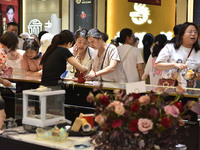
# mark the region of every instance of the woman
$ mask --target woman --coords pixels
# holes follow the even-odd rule
[[[13,69],[12,74],[15,75],[23,75],[23,71],[21,69],[21,65],[20,65],[24,52],[24,50],[16,49],[13,51],[9,51],[11,52],[7,53],[7,59],[8,57],[7,61],[8,65],[10,65],[12,68]]]
[[[6,69],[8,72],[7,67],[8,69],[7,58],[7,53],[8,53],[15,50],[17,48],[18,42],[17,36],[13,33],[11,32],[7,32],[1,36],[0,39],[0,59],[1,57],[0,62],[0,69],[3,73]],[[11,82],[5,79],[0,78],[0,83],[4,85],[5,86],[11,86]]]
[[[142,80],[146,80],[149,75],[150,77],[150,84],[152,85],[156,85],[158,84],[158,80],[160,79],[162,75],[162,71],[156,69],[155,66],[155,62],[157,58],[157,57],[161,50],[165,45],[167,43],[167,39],[166,35],[162,34],[160,34],[155,37],[155,45],[154,45],[152,54],[150,55],[147,63],[145,67],[145,71],[142,77]]]
[[[118,49],[121,60],[121,61],[125,75],[126,78],[126,82],[133,82],[140,81],[143,73],[143,61],[144,63],[140,50],[132,46],[134,40],[134,36],[132,30],[128,28],[125,28],[120,31],[120,36],[121,37],[117,38],[118,43],[119,42],[124,44],[116,48],[118,48]]]
[[[147,63],[148,59],[151,54],[151,49],[154,42],[154,36],[150,33],[146,33],[144,36],[142,41],[143,45],[143,53],[145,65]]]
[[[181,85],[186,88],[187,83],[185,79],[185,75],[187,74],[187,70],[192,70],[197,73],[195,78],[194,75],[195,74],[191,74],[194,80],[200,79],[200,58],[200,48],[198,44],[198,27],[193,23],[185,22],[181,27],[175,43],[170,43],[165,46],[160,52],[156,61],[156,65],[155,67],[160,70],[163,70],[163,75],[161,75],[165,78],[170,78],[170,77],[179,79],[178,80],[180,85]],[[179,75],[179,76],[176,75],[180,74]]]
[[[16,22],[14,18],[15,10],[13,5],[8,5],[6,9],[6,11],[7,19],[8,19],[6,23],[12,22]]]
[[[82,73],[87,73],[88,69],[77,62],[70,51],[68,50],[72,45],[74,41],[74,35],[68,30],[64,30],[60,32],[60,34],[55,35],[50,46],[47,49],[41,61],[41,63],[43,66],[43,72],[42,76],[41,85],[48,86],[53,86],[55,88],[61,89],[61,83],[60,85],[61,80],[60,76],[66,71],[66,62],[68,62]]]
[[[91,70],[92,66],[92,62],[93,62],[96,51],[90,47],[88,45],[87,37],[87,33],[88,31],[86,29],[82,28],[77,31],[75,37],[76,42],[74,46],[73,47],[73,54],[75,58],[78,62],[86,67],[90,70]],[[72,65],[68,64],[67,63],[67,68],[68,72],[67,77],[72,77],[76,76],[75,73],[76,71]]]
[[[124,82],[124,77],[123,73],[122,68],[120,65],[120,60],[118,52],[116,46],[112,45],[114,44],[109,44],[104,41],[108,40],[104,38],[107,37],[101,32],[97,29],[93,28],[94,29],[89,30],[88,34],[88,38],[89,46],[93,48],[98,51],[96,56],[95,56],[92,69],[88,75],[86,76],[88,80],[98,80],[103,81],[120,82]]]
[[[21,62],[21,69],[23,70],[25,75],[30,76],[41,77],[42,73],[42,65],[41,67],[40,62],[42,58],[42,54],[43,53],[39,52],[39,45],[37,41],[32,38],[30,38],[26,40],[23,45],[23,50],[24,48],[25,52],[23,55]]]

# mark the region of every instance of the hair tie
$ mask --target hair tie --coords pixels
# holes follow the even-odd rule
[[[157,41],[154,43],[157,45],[159,45],[159,42]]]

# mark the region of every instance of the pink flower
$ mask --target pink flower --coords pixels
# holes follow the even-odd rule
[[[138,101],[140,102],[138,103],[142,103],[140,104],[145,105],[149,103],[150,101],[150,97],[146,95],[142,96],[141,96]]]
[[[125,109],[122,105],[119,105],[115,106],[115,113],[119,115],[123,115],[125,113]]]
[[[153,128],[153,124],[152,120],[147,119],[143,118],[140,118],[138,121],[138,126],[139,132],[140,130],[143,134],[147,134],[149,130],[151,130]]]
[[[100,125],[105,122],[105,119],[101,114],[95,117],[95,122],[96,122]]]
[[[174,117],[178,117],[180,113],[178,108],[176,106],[172,105],[168,105],[164,107],[164,111],[165,111],[167,115],[170,115]]]
[[[119,101],[113,101],[113,102],[109,104],[107,108],[112,108],[113,107],[116,114],[121,115],[123,115],[125,112],[125,108],[123,107],[123,103]]]
[[[114,128],[117,128],[121,126],[122,124],[122,120],[120,119],[116,119],[118,120],[114,120],[112,123],[112,127]]]
[[[110,101],[110,97],[107,95],[101,95],[99,98],[100,103],[105,106],[109,105]]]
[[[92,92],[90,92],[87,97],[86,99],[88,103],[89,101],[91,104],[92,100],[93,102],[94,96]]]

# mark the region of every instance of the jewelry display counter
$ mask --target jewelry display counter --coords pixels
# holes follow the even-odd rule
[[[101,89],[107,91],[105,90],[111,91],[115,89],[126,89],[126,84],[122,83],[100,82],[91,82],[91,81],[84,83],[78,83],[71,81],[65,81],[66,87],[66,94],[64,108],[65,106],[65,117],[73,122],[76,117],[79,116],[79,113],[94,113],[94,108],[93,104],[86,102],[86,98],[90,91],[93,91],[94,88],[98,88],[101,87]],[[1,91],[3,98],[5,93],[5,89],[9,90],[11,92],[7,92],[6,98],[10,98],[13,104],[13,99],[15,104],[19,106],[17,108],[15,105],[15,110],[13,113],[15,118],[16,116],[20,118],[20,113],[18,112],[22,111],[22,103],[20,106],[20,103],[16,103],[16,101],[22,101],[21,94],[22,90],[30,89],[34,89],[40,86],[40,79],[31,77],[16,77],[8,78],[7,79],[14,83],[16,88],[7,88],[1,87],[0,89],[0,93]],[[186,122],[186,124],[179,132],[180,135],[184,136],[184,138],[183,143],[186,144],[189,150],[199,150],[200,148],[200,138],[199,119],[200,117],[192,112],[187,112],[189,113],[191,117],[190,121]],[[193,100],[198,101],[200,97],[200,89],[196,89],[191,88],[187,89],[186,88],[186,93],[183,94],[182,102],[185,103],[189,100]],[[172,91],[167,97],[168,100],[172,99],[176,96],[175,89],[172,88]],[[148,93],[150,91],[154,89],[155,89],[156,85],[146,85],[146,89]],[[188,136],[184,135],[186,130],[188,131]],[[168,89],[172,87],[167,87],[167,89]],[[12,91],[14,94],[11,93]],[[13,111],[13,107],[12,110]]]

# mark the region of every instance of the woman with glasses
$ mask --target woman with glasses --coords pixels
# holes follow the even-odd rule
[[[37,41],[33,38],[29,38],[24,42],[23,47],[23,48],[25,51],[21,60],[21,69],[25,72],[23,73],[27,76],[31,76],[40,77],[42,76],[42,65],[41,67],[40,62],[42,58],[42,54],[43,53],[39,52],[39,45]]]
[[[190,81],[200,79],[199,74],[200,76],[200,48],[198,42],[198,27],[193,23],[185,22],[181,27],[175,43],[170,43],[166,44],[159,54],[155,63],[156,63],[155,67],[160,70],[163,70],[162,75],[163,78],[172,78],[177,79],[180,85],[184,87],[188,86],[188,81]],[[191,88],[191,83],[190,86]]]
[[[94,61],[94,57],[96,53],[96,51],[92,48],[88,46],[87,35],[88,31],[86,30],[88,29],[82,28],[78,30],[75,35],[75,41],[76,41],[74,46],[73,47],[73,54],[76,60],[81,64],[86,67],[90,71],[92,67],[92,62]],[[71,77],[77,77],[77,74],[79,71],[75,69],[72,65],[68,63],[67,66],[67,70],[68,72],[66,78]]]

